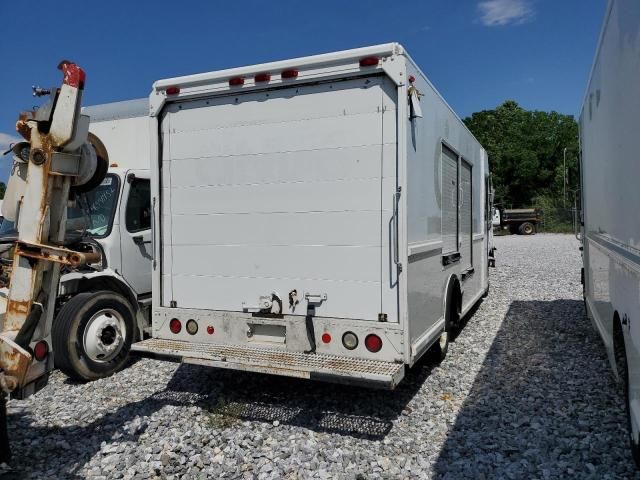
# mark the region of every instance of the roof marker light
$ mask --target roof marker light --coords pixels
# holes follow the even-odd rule
[[[367,57],[360,59],[359,64],[362,67],[370,66],[374,66],[378,65],[379,61],[378,57],[371,56],[373,57]]]
[[[261,82],[267,82],[271,80],[271,74],[268,72],[263,72],[265,73],[260,73],[255,75],[254,80],[256,83]]]
[[[297,78],[299,73],[298,70],[294,69],[289,69],[281,72],[281,78],[286,79],[290,79]]]
[[[228,83],[229,83],[230,86],[240,86],[244,85],[244,83],[245,79],[242,77],[232,77],[234,78],[230,78]]]
[[[169,95],[176,95],[180,93],[180,88],[176,86],[171,86],[166,89],[166,94]]]

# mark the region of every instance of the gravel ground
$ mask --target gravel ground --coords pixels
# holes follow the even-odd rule
[[[627,450],[624,408],[618,386],[614,383],[601,342],[584,314],[581,296],[579,251],[573,236],[539,234],[532,237],[497,237],[497,268],[492,271],[491,293],[470,319],[440,366],[422,361],[394,392],[383,392],[144,360],[112,377],[88,384],[71,383],[59,372],[54,373],[49,386],[26,401],[10,401],[9,409],[17,478],[325,478],[338,479],[401,478],[631,478],[636,474]]]

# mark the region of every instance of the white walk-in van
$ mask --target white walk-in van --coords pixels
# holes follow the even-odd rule
[[[150,97],[152,124],[152,191],[154,210],[154,237],[152,338],[133,346],[138,353],[216,367],[394,388],[410,366],[432,347],[444,356],[450,336],[464,315],[488,292],[488,232],[491,226],[487,184],[489,176],[487,154],[401,46],[396,43],[157,81]]]
[[[640,215],[638,211],[640,204],[640,172],[638,122],[640,114],[640,3],[636,0],[611,0],[608,5],[597,52],[580,119],[582,189],[583,257],[584,262],[583,281],[587,312],[602,337],[615,373],[623,381],[628,408],[629,432],[634,459],[640,466]]]

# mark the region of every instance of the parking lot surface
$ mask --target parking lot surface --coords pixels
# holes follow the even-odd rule
[[[15,461],[8,478],[288,478],[321,478],[334,479],[405,478],[633,478],[636,473],[628,452],[623,397],[612,376],[601,341],[584,314],[580,281],[580,259],[577,241],[570,235],[498,236],[497,267],[491,271],[491,292],[469,319],[442,364],[422,360],[393,393],[141,359],[110,378],[86,384],[73,383],[56,371],[47,387],[29,400],[9,402],[10,425]]]

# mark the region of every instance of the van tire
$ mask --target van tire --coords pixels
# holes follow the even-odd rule
[[[445,327],[443,331],[431,348],[431,357],[439,363],[443,361],[447,355],[450,342],[458,333],[460,326],[460,317],[459,313],[460,297],[459,289],[457,281],[450,281],[446,292],[445,315]]]
[[[448,352],[449,344],[449,334],[445,329],[438,338],[438,339],[433,346],[431,351],[431,355],[432,359],[438,363],[442,362],[445,359]]]
[[[128,358],[135,330],[135,313],[127,299],[120,294],[110,291],[94,291],[80,293],[71,298],[60,310],[53,324],[52,337],[56,367],[72,379],[83,381],[90,381],[110,376],[124,366]],[[112,349],[103,355],[106,360],[100,360],[96,355],[96,345]]]
[[[522,235],[531,235],[535,234],[535,227],[533,223],[529,222],[523,222],[518,228],[518,232]]]

